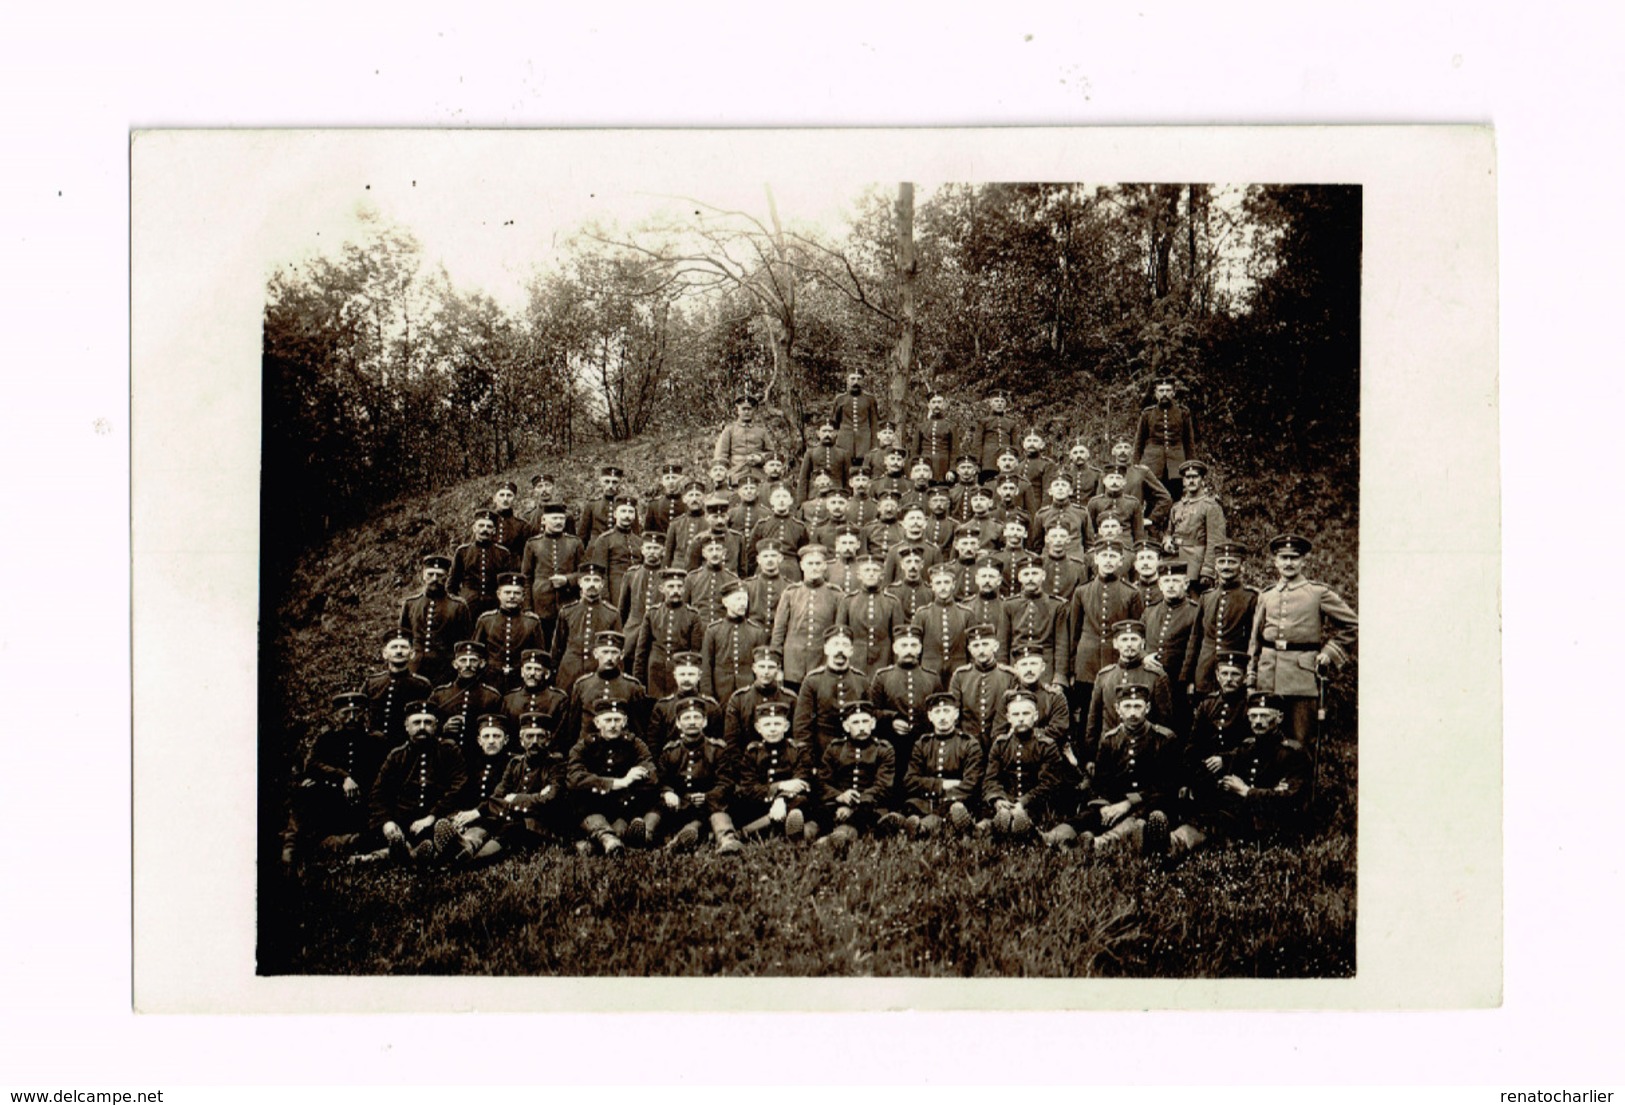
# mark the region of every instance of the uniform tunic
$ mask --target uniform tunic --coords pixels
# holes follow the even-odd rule
[[[1129,466],[1122,494],[1138,501],[1151,525],[1160,527],[1166,519],[1172,502],[1170,493],[1165,485],[1143,465],[1136,464]]]
[[[497,528],[495,541],[509,550],[515,559],[521,557],[525,544],[536,532],[535,527],[527,520],[515,514],[511,507],[504,510],[492,509]]]
[[[1137,429],[1133,458],[1135,464],[1143,464],[1160,480],[1176,480],[1180,478],[1179,466],[1195,456],[1194,429],[1190,411],[1176,402],[1165,407],[1159,404],[1143,408]]]
[[[1150,656],[1167,674],[1174,688],[1176,703],[1183,697],[1186,688],[1194,681],[1197,655],[1197,612],[1195,604],[1189,598],[1181,598],[1177,603],[1166,600],[1148,609],[1145,617],[1147,632],[1146,647]]]
[[[617,527],[613,527],[595,537],[587,552],[587,561],[603,568],[606,576],[605,600],[619,608],[623,582],[629,570],[642,561],[642,536],[632,529],[621,530]]]
[[[509,765],[514,758],[507,746],[494,755],[487,755],[477,747],[466,753],[466,781],[456,803],[458,810],[477,810],[489,799],[502,793],[499,787]]]
[[[508,548],[493,541],[484,543],[476,542],[460,545],[452,556],[452,563],[447,580],[447,591],[456,594],[468,604],[472,616],[477,617],[496,606],[497,576],[517,568],[514,555]]]
[[[1101,669],[1117,661],[1117,652],[1111,640],[1111,627],[1120,620],[1140,618],[1144,611],[1143,602],[1134,588],[1119,579],[1097,578],[1081,586],[1075,591],[1068,615],[1068,650],[1072,657],[1072,676],[1078,683],[1093,683]]]
[[[482,816],[500,824],[504,843],[512,842],[512,829],[522,829],[537,835],[553,835],[567,830],[569,804],[564,793],[567,787],[568,752],[554,743],[535,746],[529,753],[516,756],[510,761],[493,798],[484,805]]]
[[[816,476],[822,472],[830,477],[835,487],[844,487],[848,484],[851,467],[851,455],[836,445],[810,444],[801,462],[797,484],[799,500],[806,502],[811,494]]]
[[[318,735],[305,761],[302,778],[312,780],[312,785],[296,787],[292,795],[299,831],[319,836],[337,833],[357,833],[366,827],[367,800],[381,764],[389,749],[381,733],[358,726],[327,729]],[[360,788],[354,802],[344,795],[343,784],[348,777]]]
[[[703,622],[698,612],[683,602],[673,604],[663,602],[649,610],[633,647],[632,677],[644,686],[648,694],[657,698],[672,693],[676,688],[672,670],[671,656],[681,652],[698,652],[703,638]]]
[[[758,524],[772,512],[760,500],[747,503],[742,501],[734,506],[728,514],[727,526],[740,537],[740,549],[738,571],[742,578],[756,572],[755,549],[751,539]]]
[[[1046,552],[1041,559],[1044,572],[1043,591],[1065,605],[1069,604],[1077,588],[1089,579],[1091,572],[1090,567],[1085,561],[1066,554],[1057,556]]]
[[[686,577],[683,600],[697,613],[701,634],[704,625],[723,616],[722,589],[727,584],[738,581],[739,577],[731,568],[706,565],[691,570]],[[696,635],[694,650],[698,649],[699,639]]]
[[[713,622],[705,628],[700,649],[701,659],[701,690],[725,705],[738,689],[749,685],[753,680],[753,653],[755,648],[769,644],[770,633],[764,625],[748,616],[736,618],[726,616]]]
[[[837,623],[851,630],[855,649],[851,664],[866,674],[872,674],[892,661],[892,641],[896,633],[909,623],[897,598],[878,587],[860,590],[846,597],[837,613]]]
[[[1065,478],[1072,486],[1074,502],[1085,503],[1102,489],[1102,470],[1092,464],[1077,465],[1069,459],[1059,465],[1056,476]]]
[[[890,808],[895,779],[896,752],[888,741],[876,737],[860,743],[843,736],[828,745],[823,754],[820,777],[822,802],[833,809],[838,805],[838,798],[848,790],[858,791],[858,801],[853,810],[853,820],[860,824],[872,821],[874,817]]]
[[[1264,590],[1258,597],[1248,652],[1256,666],[1256,690],[1288,696],[1312,697],[1318,694],[1316,657],[1323,652],[1334,666],[1346,660],[1354,644],[1357,621],[1355,611],[1331,587],[1300,577],[1289,582],[1284,580]]]
[[[826,628],[834,624],[838,616],[841,592],[821,581],[817,584],[799,583],[786,589],[774,614],[771,647],[774,654],[779,657],[785,682],[799,684],[811,669],[823,662],[823,635]]]
[[[555,686],[542,685],[535,688],[520,686],[506,695],[502,702],[502,713],[511,720],[511,732],[518,733],[517,724],[525,713],[543,714],[543,728],[551,736],[559,734],[563,729],[563,722],[569,698]],[[568,738],[569,743],[574,741],[573,732]]]
[[[368,675],[363,684],[362,691],[370,699],[370,728],[376,733],[382,734],[388,748],[407,740],[405,725],[405,706],[411,702],[427,700],[433,689],[430,680],[407,669],[399,671],[382,670]]]
[[[1193,496],[1184,498],[1170,507],[1169,530],[1177,545],[1176,557],[1187,565],[1189,579],[1212,579],[1216,576],[1214,547],[1227,541],[1224,513],[1209,491],[1204,490]]]
[[[622,630],[619,611],[601,599],[590,604],[583,600],[564,607],[559,613],[551,653],[557,666],[556,683],[567,693],[582,673],[590,673],[595,665],[592,652],[596,635],[601,632]]]
[[[1007,413],[1003,415],[989,415],[983,418],[978,426],[976,454],[979,458],[980,467],[984,471],[994,471],[997,467],[998,457],[1003,450],[1019,448],[1017,441],[1020,431],[1020,422],[1012,415]]]
[[[670,741],[680,739],[677,725],[678,709],[683,700],[690,698],[698,698],[704,707],[705,723],[703,731],[707,737],[720,740],[723,733],[723,707],[713,696],[700,693],[696,690],[678,691],[655,700],[651,707],[646,731],[651,745],[662,748]]]
[[[1047,813],[1064,785],[1063,762],[1058,743],[1042,730],[1035,728],[1022,733],[1006,732],[988,745],[982,792],[982,803],[991,810],[1000,799],[1019,803],[1034,817]]]
[[[1063,505],[1051,503],[1038,510],[1034,516],[1034,529],[1030,543],[1036,548],[1045,548],[1045,534],[1059,524],[1063,524],[1072,536],[1063,551],[1068,555],[1081,556],[1086,547],[1093,544],[1094,538],[1093,522],[1085,506],[1073,501],[1069,501]]]
[[[1149,688],[1151,703],[1146,718],[1150,724],[1171,727],[1177,720],[1169,679],[1162,669],[1144,661],[1138,661],[1131,665],[1120,661],[1101,670],[1092,688],[1083,746],[1079,751],[1080,759],[1087,761],[1095,758],[1102,735],[1120,724],[1120,716],[1117,709],[1121,691],[1126,686],[1133,685]]]
[[[412,670],[432,680],[449,674],[452,649],[457,642],[467,639],[473,627],[473,618],[467,604],[461,599],[449,594],[433,597],[421,592],[403,602],[398,628],[410,635],[413,645]]]
[[[911,456],[928,460],[932,468],[932,479],[945,480],[955,458],[960,454],[960,435],[957,425],[946,417],[928,418],[911,432]]]
[[[674,518],[666,532],[665,565],[689,570],[688,557],[695,536],[709,528],[710,524],[702,508],[691,511],[685,511]]]
[[[1066,672],[1065,631],[1067,608],[1057,599],[1042,593],[1031,597],[1021,594],[1006,600],[1012,661],[1015,647],[1024,643],[1034,643],[1042,646],[1044,665],[1039,681],[1050,684]]]
[[[380,768],[372,790],[369,812],[369,827],[379,831],[387,822],[393,822],[410,834],[411,823],[431,814],[434,818],[447,817],[458,809],[456,801],[466,782],[466,767],[463,752],[454,740],[431,737],[408,741],[389,752]]]
[[[749,540],[750,554],[753,563],[759,552],[760,542],[771,539],[777,541],[784,553],[780,573],[792,581],[799,581],[800,575],[797,551],[809,542],[809,530],[802,520],[791,515],[779,515],[767,513],[758,522]]]
[[[922,578],[912,581],[901,579],[886,588],[887,592],[895,597],[899,603],[907,623],[911,624],[921,609],[933,601],[934,596],[928,584]]]
[[[982,785],[983,755],[980,742],[957,728],[943,736],[930,729],[914,743],[905,773],[904,787],[908,812],[916,815],[945,814],[953,802],[963,802],[972,813],[976,810]],[[945,794],[945,783],[951,779],[961,784],[949,798]]]
[[[500,690],[506,691],[520,682],[520,654],[526,650],[545,649],[550,642],[544,640],[540,617],[522,608],[510,613],[499,608],[482,614],[476,623],[472,639],[486,646],[489,658],[485,677]]]
[[[1258,593],[1257,589],[1236,581],[1222,582],[1202,594],[1197,601],[1197,616],[1200,647],[1195,672],[1195,682],[1199,693],[1209,693],[1217,689],[1214,674],[1218,651],[1248,652]]]
[[[973,663],[961,666],[950,677],[948,689],[958,700],[961,712],[961,728],[969,735],[977,739],[985,749],[991,743],[993,727],[998,715],[1003,712],[1003,694],[1018,684],[1019,680],[1011,669],[996,663],[984,667]]]
[[[706,737],[703,733],[692,743],[680,738],[664,744],[656,764],[661,791],[675,794],[681,803],[677,811],[665,810],[663,816],[670,817],[679,825],[727,809],[732,789],[725,744],[720,738]],[[689,798],[694,794],[704,794],[704,806],[694,807]]]
[[[739,750],[758,738],[755,728],[754,715],[756,706],[763,702],[776,702],[786,705],[791,728],[787,733],[785,744],[789,743],[789,732],[793,731],[794,711],[798,696],[777,683],[765,688],[754,682],[737,690],[724,706],[723,738],[730,747]]]
[[[1101,519],[1108,516],[1117,518],[1122,523],[1124,543],[1135,544],[1144,538],[1141,501],[1124,493],[1115,494],[1101,493],[1088,501],[1087,510],[1094,528],[1098,531]]]
[[[910,539],[904,534],[904,539],[908,544],[893,546],[886,555],[881,580],[883,586],[890,586],[903,580],[904,574],[901,562],[901,550],[905,547],[923,547],[923,555],[921,561],[921,580],[928,578],[931,569],[943,561],[942,551],[934,545],[921,539],[917,540]]]
[[[1103,733],[1094,756],[1095,769],[1090,781],[1091,793],[1090,804],[1097,807],[1127,800],[1132,795],[1138,796],[1133,815],[1142,817],[1157,809],[1167,810],[1175,799],[1181,764],[1179,739],[1170,729],[1149,722],[1134,730],[1121,723]]]
[[[629,641],[635,641],[638,630],[649,608],[659,606],[663,600],[661,593],[660,566],[651,567],[643,562],[629,568],[622,582],[622,590],[617,605],[622,621],[623,630]]]
[[[594,540],[600,535],[615,528],[613,522],[614,497],[599,497],[586,504],[582,509],[577,527],[576,534],[586,548],[590,549]],[[632,532],[639,532],[637,520],[633,520]]]
[[[569,600],[578,581],[580,568],[584,560],[584,549],[578,538],[569,534],[554,536],[540,534],[527,541],[519,569],[530,582],[529,595],[531,609],[549,626],[557,618],[562,603]],[[553,576],[564,576],[566,581],[559,589],[552,584]]]
[[[933,595],[931,600],[917,607],[910,623],[921,630],[923,646],[919,666],[935,671],[951,673],[968,661],[967,632],[971,623],[971,611],[961,603],[951,601],[947,604],[936,602]]]
[[[892,744],[899,760],[906,764],[915,740],[920,733],[931,729],[925,707],[926,697],[944,689],[939,671],[916,664],[893,664],[880,669],[871,678],[866,695],[876,709],[877,732]],[[892,723],[900,719],[907,723],[907,729],[900,734]]]
[[[776,798],[783,797],[788,811],[815,801],[817,795],[816,768],[803,749],[787,739],[769,742],[754,737],[734,758],[731,769],[733,814],[738,823],[745,824],[765,814]],[[783,795],[777,784],[800,780],[809,783],[809,790],[794,796]]]
[[[994,639],[998,641],[999,648],[995,659],[1008,658],[1011,641],[1008,613],[1004,597],[998,591],[990,595],[979,591],[963,602],[970,615],[968,622],[969,626],[988,624],[994,627]]]
[[[1070,708],[1065,694],[1051,689],[1048,683],[1024,684],[1018,679],[1012,686],[1022,689],[1033,695],[1038,711],[1038,718],[1035,728],[1048,734],[1064,748],[1068,745],[1070,722]],[[1010,729],[1007,711],[1001,709],[996,714],[991,729],[991,738],[996,739]],[[1070,774],[1070,765],[1063,762],[1062,771]]]
[[[591,737],[577,742],[570,752],[566,772],[567,783],[577,812],[584,816],[600,815],[612,820],[637,816],[654,809],[657,791],[654,761],[643,741],[627,732],[610,741],[594,732]],[[636,766],[643,766],[649,773],[647,777],[621,790],[612,789],[615,780],[625,775]]]
[[[765,427],[758,423],[747,424],[737,421],[727,425],[718,436],[712,454],[713,461],[728,464],[729,476],[737,478],[749,468],[749,460],[752,455],[764,456],[773,452],[771,437]]]
[[[824,666],[815,669],[806,675],[799,690],[791,730],[791,737],[795,742],[808,748],[816,759],[831,742],[841,739],[844,733],[841,724],[841,710],[847,703],[863,699],[867,690],[867,682],[861,673],[849,666],[838,672]]]
[[[680,493],[676,494],[668,494],[661,490],[648,497],[642,528],[642,532],[667,532],[673,518],[685,512]]]
[[[855,461],[860,461],[870,452],[881,421],[880,411],[874,396],[864,392],[852,393],[850,389],[835,402],[831,420],[837,429],[836,443]]]
[[[1048,494],[1049,485],[1057,470],[1053,461],[1039,453],[1024,452],[1017,463],[1016,475],[1030,487],[1031,494],[1026,508],[1031,514],[1035,514]]]
[[[1220,793],[1218,805],[1220,826],[1227,832],[1244,837],[1266,836],[1277,831],[1301,828],[1309,790],[1311,768],[1309,756],[1298,742],[1282,738],[1280,728],[1262,738],[1248,736],[1231,756],[1227,757],[1222,774],[1235,774],[1252,789],[1244,798],[1227,790]]]
[[[759,621],[767,632],[770,641],[772,623],[781,597],[793,581],[782,573],[771,577],[759,573],[744,581],[749,598],[748,615],[752,620]]]
[[[499,690],[483,682],[483,673],[470,680],[458,679],[434,689],[428,700],[429,709],[440,718],[442,731],[453,718],[461,718],[461,735],[453,739],[460,739],[465,749],[477,747],[477,719],[486,714],[501,712],[502,696]]]
[[[1215,692],[1202,700],[1194,711],[1191,736],[1186,745],[1185,781],[1191,790],[1193,805],[1198,818],[1224,804],[1219,781],[1225,772],[1214,773],[1207,770],[1204,761],[1213,756],[1229,758],[1251,734],[1246,712],[1247,690],[1239,688],[1228,694]]]
[[[576,681],[569,694],[564,723],[566,734],[576,741],[590,731],[594,732],[593,711],[601,702],[614,701],[622,703],[628,712],[628,728],[646,732],[650,718],[650,702],[643,686],[619,669],[613,667],[587,673]]]

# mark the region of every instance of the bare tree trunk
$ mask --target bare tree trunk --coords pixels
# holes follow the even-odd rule
[[[914,349],[917,327],[916,284],[918,265],[913,233],[914,209],[914,185],[910,182],[899,183],[896,207],[896,238],[897,274],[901,321],[889,383],[890,412],[892,419],[900,422],[907,394],[907,384],[914,360]]]

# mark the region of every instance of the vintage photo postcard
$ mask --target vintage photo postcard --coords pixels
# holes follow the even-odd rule
[[[1496,152],[1487,127],[880,131],[142,131],[132,137],[135,1006],[144,1011],[1420,1008],[1498,1005],[1502,986]]]

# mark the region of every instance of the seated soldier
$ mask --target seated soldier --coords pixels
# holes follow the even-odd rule
[[[1236,839],[1267,842],[1304,831],[1311,766],[1309,756],[1299,741],[1288,739],[1283,725],[1284,705],[1279,695],[1261,693],[1249,693],[1247,714],[1250,733],[1232,753],[1226,755],[1210,816],[1213,829]],[[1181,852],[1202,843],[1201,833],[1182,825],[1177,834]]]
[[[874,738],[877,718],[873,704],[861,698],[847,703],[840,711],[843,736],[831,742],[824,753],[821,774],[821,804],[831,811],[832,833],[818,842],[843,852],[862,832],[893,832],[903,826],[903,817],[890,809],[895,776],[895,753],[889,742]]]
[[[508,746],[507,719],[500,714],[487,714],[477,719],[477,745],[465,755],[467,779],[457,802],[457,808],[448,818],[450,829],[436,825],[436,851],[441,862],[462,863],[473,857],[482,847],[498,826],[486,816],[487,803],[500,793],[500,785],[514,756]]]
[[[790,724],[791,704],[777,700],[762,700],[756,704],[749,717],[756,736],[735,753],[732,769],[732,813],[744,836],[754,836],[780,830],[792,841],[817,839],[819,826],[806,815],[813,809],[816,769],[802,750],[787,740]]]
[[[662,829],[668,834],[667,848],[691,848],[699,842],[703,827],[709,827],[720,854],[735,854],[743,849],[726,808],[731,788],[724,740],[707,736],[708,703],[693,695],[678,702],[675,709],[676,737],[664,745],[656,765],[663,807],[645,816],[641,831],[636,820],[629,829],[628,840],[635,843],[645,835],[652,846]]]
[[[1170,831],[1168,810],[1174,806],[1182,748],[1174,731],[1148,721],[1153,691],[1142,683],[1123,685],[1116,696],[1120,722],[1104,734],[1096,751],[1087,809],[1080,822],[1086,831],[1081,839],[1085,851],[1103,852],[1125,847],[1140,847],[1148,857],[1163,858],[1167,853]]]
[[[979,832],[991,829],[999,836],[1025,840],[1047,832],[1039,827],[1053,820],[1058,812],[1054,807],[1066,788],[1060,746],[1055,736],[1038,726],[1038,706],[1033,694],[1017,687],[1003,695],[1003,710],[1008,728],[989,744],[982,796],[985,817],[978,825]]]
[[[913,746],[905,776],[907,825],[912,834],[931,837],[942,830],[944,818],[961,835],[973,829],[979,805],[983,767],[982,746],[959,727],[960,706],[952,693],[938,690],[925,698],[925,712],[931,728]]]
[[[332,725],[318,735],[308,753],[300,779],[291,796],[290,812],[281,859],[284,865],[291,864],[298,854],[308,853],[317,841],[323,853],[335,855],[350,851],[366,829],[369,792],[388,749],[383,733],[368,727],[369,699],[364,693],[352,692],[334,696]]]
[[[562,745],[556,725],[541,713],[528,713],[518,719],[520,753],[511,758],[494,795],[483,805],[481,821],[489,823],[490,834],[472,858],[483,863],[504,852],[535,848],[549,842],[570,840],[576,828],[566,796],[567,748]]]
[[[466,780],[465,758],[456,740],[439,737],[439,718],[426,702],[409,703],[406,710],[407,742],[388,752],[373,785],[369,810],[369,832],[384,848],[352,857],[352,863],[389,858],[398,863],[431,860],[436,854],[436,824],[453,813]]]
[[[567,770],[567,782],[576,812],[580,815],[579,829],[608,856],[620,853],[631,823],[653,811],[658,800],[655,790],[655,765],[645,743],[627,730],[628,707],[613,698],[597,702],[593,709],[592,726],[570,752]]]

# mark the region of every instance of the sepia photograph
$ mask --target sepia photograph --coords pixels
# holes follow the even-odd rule
[[[1358,184],[749,181],[719,169],[662,194],[630,181],[458,195],[453,180],[393,175],[356,183],[348,218],[291,242],[264,286],[257,965],[260,974],[1344,978],[1356,973],[1361,214]]]

